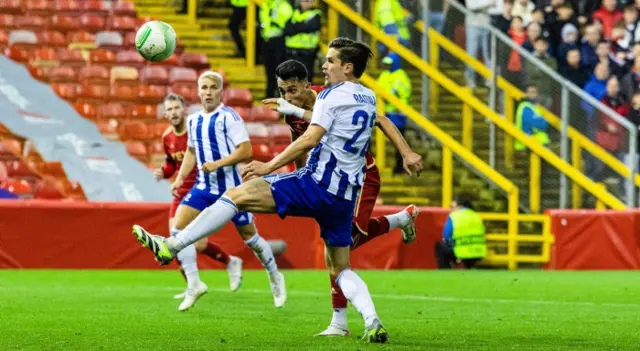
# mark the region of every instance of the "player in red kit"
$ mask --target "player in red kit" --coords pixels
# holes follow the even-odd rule
[[[188,138],[186,124],[184,99],[179,95],[171,94],[164,99],[165,114],[171,125],[164,133],[162,137],[166,158],[164,166],[160,169],[155,169],[154,174],[156,180],[167,179],[173,176],[180,168],[187,146]],[[229,274],[231,291],[236,291],[240,286],[242,275],[242,260],[237,257],[229,255],[216,245],[210,242],[205,238],[196,243],[196,251],[206,255],[226,265]],[[195,183],[197,175],[197,169],[195,169],[186,177],[184,182],[177,192],[177,196],[174,196],[170,210],[169,228],[173,228],[177,219],[181,214],[179,207],[182,200],[189,192]],[[181,293],[173,297],[179,299],[185,298],[185,293]]]
[[[401,212],[387,216],[371,217],[380,189],[380,175],[373,156],[367,151],[365,155],[366,159],[366,168],[364,180],[354,214],[352,230],[352,240],[351,251],[371,240],[387,233],[393,228],[401,228],[403,241],[408,244],[415,240],[415,221],[419,212],[415,205],[410,205]],[[327,88],[323,86],[311,86],[307,80],[307,71],[303,64],[294,60],[289,60],[278,66],[276,70],[276,75],[281,98],[263,100],[263,104],[278,104],[273,110],[285,114],[285,121],[290,126],[293,140],[303,134],[309,125],[317,94]],[[418,176],[423,167],[422,157],[413,151],[390,120],[382,115],[377,115],[376,123],[398,149],[404,160],[404,168],[410,176],[413,167]],[[316,335],[321,336],[346,336],[350,334],[347,325],[346,314],[347,300],[335,280],[331,279],[333,317],[328,329]],[[305,160],[300,158],[296,162],[296,167],[301,168],[305,166]]]

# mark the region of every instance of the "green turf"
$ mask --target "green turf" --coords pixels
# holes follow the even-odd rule
[[[370,345],[358,340],[364,329],[360,317],[350,306],[349,319],[352,336],[347,338],[315,338],[311,336],[328,325],[331,314],[327,274],[320,271],[285,271],[289,297],[286,308],[274,309],[266,275],[260,271],[245,271],[244,285],[238,293],[229,293],[226,273],[222,271],[206,271],[201,274],[211,289],[190,312],[177,312],[178,301],[172,299],[172,295],[181,291],[184,283],[178,273],[171,271],[26,271],[0,270],[0,350],[374,350],[640,350],[640,272],[589,272],[485,271],[463,272],[407,271],[361,271],[361,275],[369,285],[379,314],[390,333],[389,344]]]

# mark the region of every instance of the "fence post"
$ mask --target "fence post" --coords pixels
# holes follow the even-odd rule
[[[248,69],[255,69],[256,43],[256,17],[257,13],[256,4],[253,0],[249,0],[247,5],[246,32],[246,57],[245,57]]]
[[[193,25],[197,23],[197,0],[188,0],[187,5],[188,9],[187,10],[187,15],[189,23],[189,24]]]
[[[495,34],[491,31],[491,44],[490,48],[491,52],[490,56],[491,58],[491,73],[492,75],[490,87],[489,106],[492,111],[496,111],[496,103],[497,81],[497,40]],[[492,168],[496,169],[495,159],[496,149],[495,151],[496,143],[496,135],[495,124],[490,120],[490,136],[489,140],[490,144],[489,155],[489,164]]]
[[[514,169],[513,156],[513,138],[508,133],[504,133],[504,149],[505,167],[510,170]],[[504,89],[504,104],[505,118],[509,123],[513,123],[514,119],[514,101],[513,97],[508,90]]]
[[[450,148],[444,145],[443,144],[442,151],[442,173],[442,208],[449,208],[452,200],[453,174],[453,166],[452,153]]]
[[[569,91],[563,83],[561,93],[561,123],[562,121],[561,130],[561,157],[565,162],[569,162],[568,146],[569,146],[568,134],[569,118]],[[560,192],[559,207],[563,209],[567,208],[567,201],[568,189],[567,176],[562,171],[560,174]]]
[[[429,49],[430,63],[434,68],[438,69],[439,65],[439,49],[437,41],[430,37],[429,42]],[[438,111],[439,93],[439,87],[435,81],[431,79],[430,90],[430,101],[431,111]]]
[[[530,156],[530,170],[529,174],[530,178],[529,193],[530,196],[529,201],[529,206],[530,210],[534,213],[540,213],[541,185],[541,161],[539,156],[531,151]]]
[[[428,17],[430,0],[424,0],[422,8],[423,28],[421,42],[421,52],[422,60],[429,63],[429,19]],[[429,79],[427,75],[423,73],[422,76],[421,114],[426,118],[428,118],[429,90]]]
[[[375,128],[376,144],[375,143],[376,157],[376,162],[378,166],[381,170],[385,169],[386,165],[386,153],[385,146],[386,138],[381,128]],[[377,113],[384,115],[385,109],[385,103],[381,96],[377,96]]]
[[[572,166],[578,170],[582,171],[582,149],[579,141],[574,139],[571,146],[572,148]],[[572,209],[579,209],[582,205],[582,189],[577,183],[573,182],[572,189]]]
[[[511,191],[508,198],[508,211],[509,215],[508,224],[508,231],[507,235],[508,239],[507,244],[508,268],[510,270],[515,270],[518,266],[517,258],[518,252],[518,214],[519,194],[518,189],[514,187]]]
[[[356,3],[356,8],[358,15],[363,17],[366,18],[366,16],[363,16],[363,0],[357,0]],[[356,32],[356,40],[360,42],[362,42],[362,29],[359,27],[357,27]],[[375,18],[369,18],[369,20],[373,22]]]
[[[631,128],[629,135],[629,146],[628,167],[630,172],[627,180],[626,187],[626,199],[628,208],[633,208],[635,204],[635,175],[637,171],[637,136],[638,130],[635,128]]]

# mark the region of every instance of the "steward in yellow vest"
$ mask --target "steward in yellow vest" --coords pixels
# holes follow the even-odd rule
[[[299,5],[293,13],[291,18],[284,28],[285,38],[285,43],[287,50],[287,55],[288,59],[292,59],[303,63],[307,69],[308,75],[308,81],[311,82],[314,74],[314,65],[319,46],[321,26],[321,11],[315,7],[314,0],[299,0]]]
[[[453,209],[448,218],[443,231],[443,241],[436,243],[435,251],[439,269],[449,269],[457,265],[461,265],[465,268],[472,268],[482,259],[486,257],[487,251],[485,235],[485,228],[482,220],[479,214],[474,211],[470,199],[464,195],[460,195],[452,204]]]
[[[263,53],[267,82],[266,97],[274,97],[278,95],[277,88],[277,81],[275,75],[275,71],[278,65],[286,60],[284,32],[285,25],[290,19],[293,13],[293,8],[288,0],[263,0],[260,9],[259,15],[262,37],[264,41],[263,48]]]
[[[375,21],[377,26],[386,34],[395,37],[400,44],[404,46],[408,46],[410,38],[410,33],[407,20],[404,16],[402,7],[399,0],[377,0],[375,6]],[[386,54],[387,50],[386,46],[378,41],[378,51],[380,55]]]
[[[516,112],[515,119],[516,127],[524,132],[528,135],[534,137],[538,142],[544,146],[548,146],[551,142],[547,133],[548,123],[543,117],[539,107],[535,102],[538,95],[538,91],[536,85],[529,85],[527,88],[526,96],[518,105]],[[525,145],[521,142],[515,139],[514,144],[514,149],[518,151],[522,151],[526,149]]]

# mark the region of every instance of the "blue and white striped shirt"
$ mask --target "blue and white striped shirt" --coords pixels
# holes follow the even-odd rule
[[[225,106],[221,103],[219,107],[209,114],[202,111],[193,114],[188,117],[188,146],[194,148],[197,161],[198,173],[196,185],[197,189],[209,189],[210,193],[217,195],[223,194],[227,189],[235,187],[241,184],[240,174],[237,165],[222,167],[211,173],[202,172],[203,163],[216,161],[228,156],[236,150],[237,146],[249,140],[249,136],[243,120],[233,108]]]

